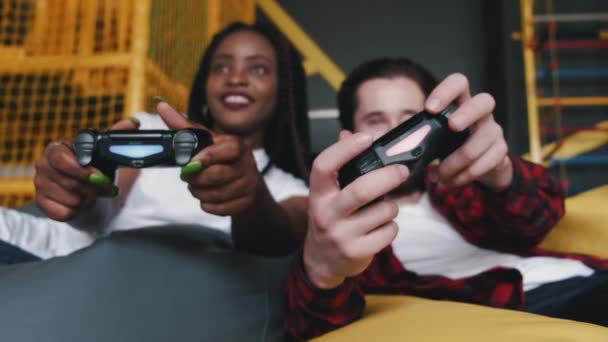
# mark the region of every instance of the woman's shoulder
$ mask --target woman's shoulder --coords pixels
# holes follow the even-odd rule
[[[263,174],[265,182],[269,188],[276,187],[294,187],[307,189],[306,183],[301,179],[296,177],[292,174],[282,169],[270,160],[270,158],[266,151],[262,148],[253,149],[254,158],[258,168],[258,171]]]
[[[294,196],[307,196],[309,191],[305,181],[278,167],[273,165],[264,176],[265,181],[271,193],[276,200],[282,200]]]

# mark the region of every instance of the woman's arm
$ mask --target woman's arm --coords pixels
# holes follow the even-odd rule
[[[306,233],[308,202],[307,196],[294,196],[277,203],[273,198],[264,182],[260,182],[257,187],[255,199],[250,206],[232,217],[232,238],[236,248],[257,254],[266,255],[286,255],[297,249],[301,244]]]

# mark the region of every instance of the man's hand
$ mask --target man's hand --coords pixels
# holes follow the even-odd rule
[[[463,145],[442,161],[437,169],[430,174],[431,178],[449,186],[461,186],[476,180],[497,191],[504,189],[510,186],[513,176],[513,168],[510,160],[507,155],[508,147],[504,137],[502,128],[496,123],[492,114],[495,107],[495,99],[487,93],[481,93],[473,97],[471,95],[467,78],[461,74],[451,74],[432,91],[425,104],[425,108],[430,112],[437,113],[444,109],[449,103],[456,101],[460,104],[459,108],[449,119],[450,129],[459,132],[468,128],[471,132],[471,136]]]
[[[310,177],[309,225],[305,241],[303,256],[304,266],[309,278],[316,287],[328,289],[339,286],[346,277],[354,276],[364,271],[376,254],[390,244],[396,236],[399,227],[392,221],[396,216],[399,210],[394,202],[384,201],[364,207],[368,203],[398,187],[407,179],[409,173],[407,167],[400,165],[392,165],[369,173],[357,179],[341,190],[337,180],[337,172],[345,164],[372,144],[372,138],[370,134],[358,133],[353,135],[347,132],[342,132],[340,141],[323,151],[314,161]]]

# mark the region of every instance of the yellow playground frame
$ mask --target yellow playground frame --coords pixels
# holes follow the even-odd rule
[[[542,16],[534,12],[535,0],[520,0],[521,18],[521,40],[523,52],[525,80],[527,103],[527,114],[530,152],[525,156],[533,162],[549,165],[546,155],[551,154],[555,158],[566,159],[590,151],[608,143],[608,134],[604,131],[590,131],[574,133],[564,138],[559,145],[555,142],[543,145],[540,132],[540,107],[553,107],[561,115],[560,107],[588,106],[608,106],[608,96],[548,97],[538,97],[536,78],[537,72],[537,59],[535,28],[537,24],[542,23],[554,24],[561,20],[577,21],[594,19],[593,14],[583,15],[563,15],[559,17],[552,13]],[[608,121],[603,121],[596,124],[595,127],[603,129],[608,128]],[[606,39],[606,32],[602,31],[598,35],[600,39]],[[555,75],[553,82],[559,84]],[[553,5],[551,0],[548,5]]]
[[[307,75],[320,75],[333,89],[337,89],[344,78],[344,72],[275,0],[173,0],[19,0],[0,5],[0,19],[13,11],[22,11],[10,17],[23,18],[27,33],[22,37],[5,36],[8,30],[0,31],[0,76],[6,91],[0,94],[0,206],[17,206],[33,200],[34,190],[32,179],[34,163],[40,156],[47,142],[67,136],[85,127],[105,127],[140,110],[151,110],[153,103],[152,96],[160,94],[180,110],[186,109],[190,79],[198,66],[198,58],[213,34],[232,21],[254,22],[257,10],[262,11],[293,43],[303,56]],[[537,94],[536,75],[535,26],[539,17],[534,12],[534,0],[520,0],[522,24],[520,36],[524,57],[530,151],[528,158],[535,162],[548,163],[543,156],[553,151],[553,157],[566,158],[591,150],[608,142],[608,135],[603,131],[581,132],[569,135],[560,144],[552,143],[543,145],[540,134],[540,107],[589,106],[608,105],[608,97],[542,97]],[[11,103],[9,92],[19,98],[20,103]],[[33,112],[28,112],[32,102],[41,105]],[[599,128],[608,128],[608,121],[597,123]],[[57,85],[52,88],[39,90],[50,85],[57,78]],[[600,38],[606,38],[606,31],[601,31]],[[24,83],[22,79],[31,80],[31,84]]]
[[[152,96],[160,94],[180,110],[186,109],[190,79],[198,66],[198,58],[213,34],[232,21],[238,20],[250,23],[255,20],[256,8],[264,12],[294,44],[304,57],[307,75],[320,74],[335,90],[345,76],[340,69],[275,0],[173,0],[19,0],[0,4],[0,25],[15,25],[6,30],[0,30],[0,73],[5,91],[0,93],[0,204],[4,206],[19,206],[34,199],[33,175],[34,163],[40,156],[47,142],[65,137],[87,127],[107,127],[117,120],[129,116],[138,111],[152,109],[153,103]],[[14,23],[9,18],[18,18],[22,22]]]

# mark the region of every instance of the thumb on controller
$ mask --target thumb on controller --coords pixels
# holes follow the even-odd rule
[[[174,130],[178,130],[188,128],[193,128],[202,129],[207,131],[213,135],[210,129],[200,124],[192,122],[186,118],[167,103],[167,102],[162,101],[157,104],[157,111],[161,117],[161,118],[170,129]]]

